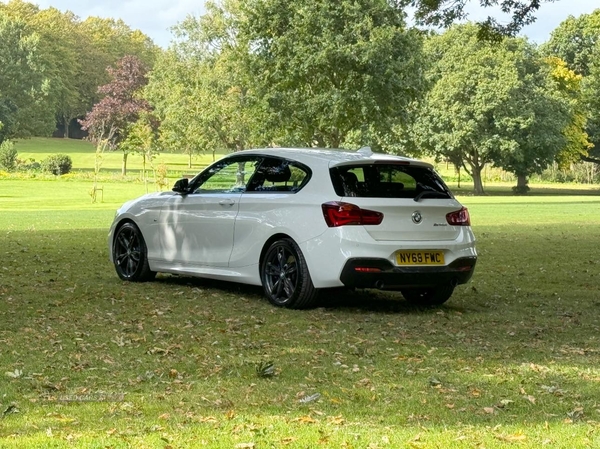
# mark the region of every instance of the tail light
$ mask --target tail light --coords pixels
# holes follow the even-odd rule
[[[463,207],[459,210],[447,214],[446,217],[448,224],[455,226],[470,226],[470,216],[467,208]]]
[[[384,217],[382,213],[361,208],[353,204],[342,202],[333,201],[322,204],[322,208],[325,220],[329,227],[336,227],[348,225],[380,225]]]

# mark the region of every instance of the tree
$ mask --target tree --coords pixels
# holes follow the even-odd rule
[[[148,193],[147,178],[147,163],[150,163],[151,167],[154,168],[152,162],[157,149],[156,141],[157,142],[159,122],[151,113],[142,110],[137,121],[128,125],[127,136],[124,141],[120,145],[125,154],[138,153],[142,155],[142,170],[144,182],[146,189],[146,193]]]
[[[422,105],[414,130],[416,140],[434,155],[446,157],[456,164],[462,164],[474,180],[474,190],[478,195],[484,192],[481,173],[486,164],[492,163],[515,173],[518,178],[518,187],[524,189],[527,175],[545,168],[564,144],[563,131],[567,123],[568,112],[562,101],[549,89],[547,72],[534,48],[521,39],[505,39],[497,44],[478,39],[478,28],[472,25],[455,26],[442,35],[431,38],[426,47],[433,64],[428,75],[433,86]]]
[[[359,135],[360,144],[373,144],[373,136],[389,133],[393,126],[406,120],[408,105],[419,96],[423,88],[421,56],[422,38],[420,32],[406,27],[404,13],[383,0],[369,0],[332,2],[327,0],[304,0],[293,2],[282,0],[253,0],[244,3],[240,13],[239,42],[251,51],[247,52],[248,73],[255,75],[257,95],[267,100],[270,108],[270,122],[279,129],[276,143],[336,147],[344,146],[350,135]]]
[[[175,28],[176,41],[169,50],[159,58],[151,75],[146,94],[161,122],[161,142],[168,148],[185,151],[189,156],[189,166],[191,167],[192,155],[210,148],[214,154],[215,150],[237,151],[267,142],[264,137],[265,125],[263,101],[255,95],[253,74],[249,74],[241,63],[246,49],[238,45],[234,16],[230,11],[209,2],[206,15],[199,18],[189,17]],[[236,2],[228,2],[229,8],[235,10]]]
[[[588,117],[587,130],[591,140],[593,147],[588,153],[581,158],[585,161],[600,164],[600,62],[600,41],[598,41],[594,49],[589,67],[589,75],[584,78],[582,87],[583,93],[583,101],[588,113]]]
[[[513,189],[517,193],[524,193],[528,191],[528,178],[531,174],[540,173],[566,148],[568,141],[564,131],[573,123],[571,102],[557,88],[555,79],[551,75],[551,68],[546,65],[541,56],[533,47],[525,45],[515,59],[519,74],[519,85],[512,93],[512,100],[519,111],[511,118],[501,120],[499,125],[506,139],[511,139],[513,143],[502,151],[495,152],[492,157],[494,165],[517,175],[517,186]],[[523,41],[514,43],[523,44]]]
[[[48,124],[36,106],[46,98],[48,85],[38,47],[39,43],[39,35],[32,31],[23,20],[10,18],[1,8],[0,11],[0,69],[0,121],[2,125],[0,132],[0,142],[8,137],[25,137],[38,132],[43,132]]]
[[[549,56],[555,56],[565,61],[568,67],[577,74],[587,76],[590,70],[590,65],[595,59],[593,55],[595,47],[600,40],[600,9],[598,9],[589,14],[583,14],[578,17],[570,16],[557,27],[551,34],[549,41],[542,46],[544,53]]]
[[[582,85],[583,77],[567,67],[566,62],[559,58],[555,57],[548,57],[545,61],[549,66],[555,92],[560,95],[564,102],[570,109],[570,120],[563,131],[566,140],[566,144],[559,152],[556,157],[557,162],[561,168],[567,168],[573,163],[578,162],[583,158],[587,158],[589,151],[593,146],[586,131],[588,116],[587,108],[584,103]]]
[[[64,13],[54,8],[42,9],[35,5],[22,0],[12,0],[5,4],[0,3],[0,10],[6,13],[11,19],[23,21],[30,32],[35,33],[38,39],[37,47],[39,64],[44,69],[45,87],[45,95],[37,95],[35,104],[24,113],[27,118],[28,134],[49,135],[55,128],[56,122],[64,127],[64,136],[69,137],[69,126],[73,119],[85,115],[99,99],[98,87],[110,81],[105,68],[115,64],[117,60],[128,54],[137,55],[147,64],[151,64],[158,50],[149,38],[138,31],[131,30],[123,21],[90,17],[83,22],[70,11]]]
[[[147,101],[141,98],[141,90],[147,83],[146,73],[147,69],[136,56],[126,56],[118,61],[115,68],[109,67],[107,71],[111,79],[110,83],[100,87],[98,92],[104,96],[93,108],[81,122],[82,128],[88,131],[91,139],[97,146],[102,146],[114,151],[120,149],[119,145],[126,139],[130,124],[136,122],[143,112],[149,112],[151,108]],[[122,176],[126,176],[128,150],[123,148]]]
[[[566,62],[567,67],[583,77],[581,81],[582,96],[578,108],[580,112],[579,124],[588,135],[593,147],[586,152],[582,152],[581,159],[590,162],[600,163],[600,104],[598,100],[600,93],[600,72],[597,61],[600,56],[600,9],[588,14],[584,14],[576,18],[571,16],[560,24],[552,33],[550,39],[543,47],[543,51],[548,55],[560,58]]]
[[[536,21],[535,14],[543,3],[553,2],[555,0],[477,0],[481,7],[492,7],[499,6],[503,13],[511,14],[511,20],[505,25],[501,24],[494,18],[490,16],[483,22],[479,23],[479,37],[487,37],[514,36],[525,26]],[[469,0],[396,0],[396,4],[402,7],[408,4],[416,8],[415,17],[418,23],[430,26],[441,26],[448,27],[455,22],[468,18],[464,10]]]

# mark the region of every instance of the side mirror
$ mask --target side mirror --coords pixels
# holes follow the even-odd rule
[[[178,193],[185,194],[189,193],[189,181],[187,178],[183,178],[176,181],[172,189],[173,191]]]

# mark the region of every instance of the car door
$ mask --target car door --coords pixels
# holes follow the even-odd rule
[[[161,251],[165,260],[176,265],[227,267],[233,244],[235,220],[238,212],[240,197],[254,171],[258,161],[257,157],[230,157],[214,164],[201,173],[191,184],[189,193],[173,196],[161,211],[160,220]]]
[[[229,263],[229,267],[243,267],[258,263],[260,253],[266,241],[277,229],[291,235],[288,229],[292,222],[294,230],[300,235],[307,235],[314,226],[312,218],[306,211],[314,208],[322,218],[322,213],[320,207],[307,206],[306,200],[298,199],[297,193],[301,190],[310,178],[310,170],[302,164],[287,159],[272,157],[266,157],[256,171],[241,199],[235,227],[234,240],[234,246]]]

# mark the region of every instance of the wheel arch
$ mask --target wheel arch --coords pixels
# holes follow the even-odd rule
[[[276,234],[275,234],[268,238],[262,247],[259,259],[259,274],[261,269],[264,258],[268,249],[275,241],[280,240],[286,238],[295,241],[292,237],[287,234],[281,232]]]

